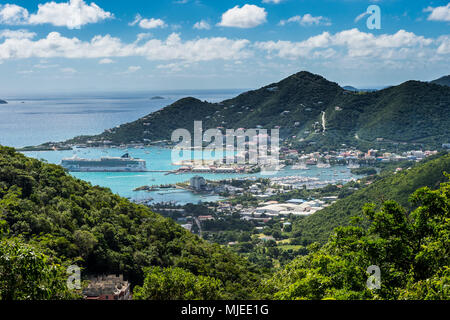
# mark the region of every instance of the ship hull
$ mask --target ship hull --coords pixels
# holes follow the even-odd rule
[[[70,168],[65,168],[70,172],[144,172],[148,171],[146,169],[130,168],[78,168],[74,169]]]
[[[99,159],[99,160],[81,159],[74,158],[70,159],[63,159],[61,164],[64,168],[70,172],[146,172],[146,162],[141,159],[132,159],[126,154],[120,158],[106,157]]]

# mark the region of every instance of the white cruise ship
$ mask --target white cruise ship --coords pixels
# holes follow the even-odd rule
[[[62,160],[61,165],[66,169],[72,172],[143,172],[147,171],[146,166],[146,161],[141,159],[135,159],[130,157],[128,153],[120,157],[103,157],[99,159],[86,159],[78,158],[75,156],[72,158],[66,158]]]

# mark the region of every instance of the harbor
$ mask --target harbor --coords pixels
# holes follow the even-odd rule
[[[253,173],[215,172],[191,172],[187,171],[177,174],[167,174],[177,172],[181,167],[171,162],[171,150],[163,147],[124,147],[122,148],[85,148],[57,151],[24,152],[27,156],[48,161],[50,163],[61,164],[63,158],[70,158],[75,155],[80,158],[97,159],[104,157],[120,157],[125,153],[129,153],[132,158],[141,159],[146,162],[146,171],[142,172],[69,172],[75,177],[90,182],[91,184],[109,188],[115,193],[138,202],[152,201],[153,203],[160,202],[175,202],[180,204],[216,201],[220,199],[218,195],[202,194],[197,194],[187,190],[173,188],[155,191],[135,190],[143,186],[156,187],[163,185],[174,185],[188,181],[192,178],[200,175],[207,180],[216,181],[231,179],[257,179],[265,176],[258,172]],[[277,183],[291,183],[288,177],[295,176],[299,179],[311,179],[304,182],[307,188],[321,187],[324,183],[339,182],[344,183],[355,177],[346,166],[332,166],[328,168],[320,168],[310,165],[307,170],[298,169],[290,166],[286,166],[274,174],[270,179],[278,179]],[[297,187],[302,188],[303,184],[298,180]]]

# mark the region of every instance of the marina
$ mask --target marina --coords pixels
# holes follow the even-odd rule
[[[44,159],[50,163],[61,164],[63,159],[74,157],[96,159],[103,157],[121,157],[126,151],[132,158],[145,160],[146,164],[146,172],[69,172],[75,177],[103,187],[109,188],[115,193],[138,202],[174,202],[180,204],[221,200],[220,196],[205,194],[195,194],[188,190],[172,189],[164,189],[164,192],[156,191],[134,190],[143,186],[157,187],[163,185],[172,185],[188,181],[193,177],[200,175],[207,180],[216,181],[231,179],[247,179],[268,178],[273,179],[279,184],[292,185],[297,188],[302,188],[304,184],[308,188],[321,187],[328,183],[345,182],[358,177],[354,175],[344,166],[332,166],[328,168],[318,168],[314,165],[308,166],[308,170],[298,169],[291,167],[282,168],[273,175],[267,176],[257,173],[203,172],[187,172],[180,174],[166,174],[177,170],[181,167],[171,162],[172,149],[159,147],[124,147],[120,148],[82,148],[73,150],[29,152],[23,152],[28,156],[39,159]]]
[[[127,153],[119,157],[102,157],[99,159],[87,159],[79,158],[75,155],[74,157],[70,158],[66,158],[62,159],[61,165],[65,168],[71,172],[146,172],[146,164],[145,160],[131,158],[129,154]]]

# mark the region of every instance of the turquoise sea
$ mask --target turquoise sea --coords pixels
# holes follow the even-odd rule
[[[246,90],[217,90],[215,91],[197,91],[118,93],[32,96],[1,96],[10,103],[0,106],[0,144],[15,147],[35,145],[50,141],[61,141],[80,135],[97,134],[123,123],[130,122],[166,106],[181,98],[189,96],[216,103],[233,97]],[[168,190],[153,192],[132,192],[135,188],[147,185],[171,184],[187,181],[196,174],[166,175],[160,172],[146,172],[142,173],[71,173],[76,177],[100,186],[107,187],[119,195],[138,201],[152,199],[156,202],[196,203],[200,201],[212,201],[220,199],[216,196],[201,196],[182,190]],[[62,159],[74,156],[96,159],[105,156],[121,156],[128,151],[132,157],[146,159],[148,170],[172,170],[178,168],[171,163],[171,150],[162,148],[152,147],[144,149],[81,149],[72,151],[32,152],[24,153],[28,156],[48,161],[49,163],[60,164]],[[278,172],[276,176],[306,176],[328,181],[346,181],[352,177],[350,171],[344,167],[321,169],[314,167],[308,171],[284,169]],[[213,180],[248,177],[258,177],[262,175],[216,174],[202,174],[206,179]],[[155,96],[161,96],[165,99],[150,99]]]
[[[141,202],[152,197],[154,202],[166,202],[173,201],[181,204],[186,203],[196,203],[200,201],[214,201],[220,197],[207,195],[202,196],[183,190],[169,190],[150,192],[143,191],[137,192],[132,191],[136,188],[146,185],[158,186],[162,184],[173,184],[187,181],[192,177],[200,174],[173,174],[167,175],[163,172],[138,172],[134,173],[124,172],[115,173],[101,172],[73,172],[72,175],[96,185],[107,187],[119,195]],[[59,164],[63,158],[69,158],[75,155],[81,158],[95,159],[104,156],[120,156],[127,152],[133,157],[146,160],[148,170],[173,170],[179,167],[172,165],[170,149],[157,147],[149,147],[144,149],[134,148],[124,149],[114,148],[99,149],[93,148],[80,149],[69,151],[25,152],[27,156],[45,160],[50,163]],[[337,166],[329,168],[318,168],[312,165],[310,170],[293,170],[287,167],[270,176],[258,174],[210,174],[202,173],[201,176],[208,180],[220,180],[234,178],[256,178],[261,177],[268,178],[275,177],[294,176],[313,177],[325,181],[344,182],[353,177],[349,169],[344,166]]]

